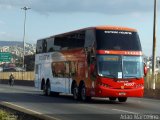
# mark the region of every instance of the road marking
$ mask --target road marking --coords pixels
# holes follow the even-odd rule
[[[35,110],[28,109],[24,107],[9,102],[10,102],[0,101],[0,104],[5,106],[14,109],[21,112],[21,111],[23,112],[31,115],[34,116],[34,114],[37,115],[40,117],[44,118],[45,120],[62,120],[54,117],[56,117],[48,116],[48,115],[45,115],[42,113],[33,110]],[[24,112],[24,110],[29,112]],[[14,106],[15,108],[13,108]],[[17,107],[18,109],[16,109]],[[22,111],[23,110],[23,111]],[[29,113],[30,112],[30,113]],[[37,117],[37,116],[36,117]]]
[[[154,102],[160,102],[160,100],[158,99],[145,98],[133,98],[129,100],[133,101],[138,100],[144,102],[148,101],[147,102],[149,101]]]
[[[131,114],[137,114],[139,113],[127,111],[118,109],[111,109],[115,111],[123,112]]]

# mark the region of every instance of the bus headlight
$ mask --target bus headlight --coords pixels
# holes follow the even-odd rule
[[[142,84],[138,84],[137,83],[136,88],[144,88],[144,85]]]

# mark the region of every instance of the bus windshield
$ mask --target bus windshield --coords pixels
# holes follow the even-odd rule
[[[102,30],[97,30],[96,33],[97,46],[97,50],[125,50],[129,51],[127,50],[134,51],[141,51],[141,47],[139,37],[137,32],[123,31],[118,31],[112,30],[108,31]]]
[[[98,72],[99,76],[109,77],[114,78],[120,78],[118,79],[127,78],[139,78],[143,77],[143,66],[142,57],[138,56],[128,56],[112,55],[98,55],[97,64],[98,62]]]

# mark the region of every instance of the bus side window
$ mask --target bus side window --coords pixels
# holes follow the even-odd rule
[[[74,77],[76,75],[77,69],[76,70],[77,67],[76,62],[71,61],[70,64],[69,69],[70,67],[70,77]]]
[[[55,49],[51,48],[47,51],[49,52],[53,52],[54,50]]]
[[[38,40],[37,43],[36,52],[37,54],[42,53],[42,40]]]
[[[51,52],[55,51],[54,46],[54,37],[50,37],[52,38],[48,38],[47,41],[47,52]]]
[[[87,62],[89,66],[91,63],[91,58],[90,60],[91,56],[90,52],[88,52],[87,55]]]
[[[61,61],[63,62],[52,62],[52,73],[53,77],[70,77],[70,75],[71,73],[69,72],[75,73],[74,66],[72,66],[72,72],[70,69],[71,65],[70,67],[70,62],[66,61]]]
[[[43,48],[43,53],[46,53],[47,51],[47,42],[45,38],[42,43],[42,48],[43,46],[42,50]]]
[[[35,73],[38,74],[38,69],[39,69],[38,65],[35,65]]]

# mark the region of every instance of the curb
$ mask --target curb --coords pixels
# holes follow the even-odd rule
[[[0,100],[0,105],[1,105],[6,107],[17,111],[20,112],[33,116],[42,120],[62,120],[51,116],[45,115],[39,112],[29,109],[23,107],[9,102],[1,101]]]

